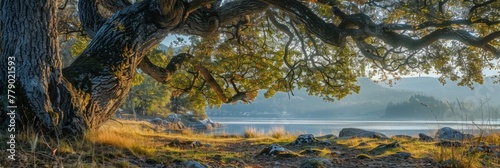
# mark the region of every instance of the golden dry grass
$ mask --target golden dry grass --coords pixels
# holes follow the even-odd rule
[[[246,138],[253,138],[262,137],[264,135],[262,131],[257,130],[257,128],[253,127],[246,127],[244,131],[243,136]]]
[[[275,126],[271,127],[271,128],[268,133],[271,137],[278,139],[279,139],[286,136],[287,132],[283,126]]]
[[[231,146],[231,144],[243,142],[256,145],[279,144],[287,144],[293,141],[297,136],[287,132],[282,126],[272,127],[267,134],[252,127],[247,127],[243,136],[229,136],[223,137],[193,132],[189,130],[175,134],[163,132],[161,128],[157,128],[147,122],[122,120],[108,122],[99,129],[86,134],[83,140],[54,142],[32,132],[19,134],[19,141],[26,142],[19,144],[26,156],[36,156],[26,160],[27,165],[45,163],[43,155],[56,148],[59,155],[74,155],[79,156],[68,163],[61,161],[63,165],[71,167],[89,167],[102,165],[114,167],[127,167],[131,164],[127,160],[119,159],[109,163],[109,156],[116,158],[136,157],[141,159],[150,158],[162,160],[189,159],[205,160],[216,155],[221,155],[224,162],[229,162],[235,159],[244,157],[243,153],[233,152],[220,153],[219,149]],[[463,142],[466,146],[458,148],[449,148],[436,146],[434,142],[424,142],[416,139],[394,138],[383,140],[366,138],[334,139],[334,143],[367,152],[371,157],[384,157],[399,152],[409,152],[416,158],[431,158],[438,162],[454,159],[459,166],[468,167],[498,167],[498,158],[486,158],[483,152],[469,152],[469,146],[481,143],[488,145],[500,143],[500,133],[496,132],[485,136],[477,137],[469,142]],[[178,139],[184,142],[201,140],[203,144],[210,143],[214,147],[204,147],[204,152],[200,153],[195,149],[166,146],[174,139]],[[400,144],[401,148],[386,151],[379,155],[370,155],[368,151],[382,144],[390,143],[396,141]],[[329,150],[324,149],[319,156],[328,157]],[[363,142],[367,145],[359,146]]]

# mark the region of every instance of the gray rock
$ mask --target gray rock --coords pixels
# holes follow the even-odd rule
[[[167,129],[179,130],[183,129],[187,129],[187,127],[181,122],[174,122],[176,123],[171,122],[167,122],[167,125],[165,125],[169,128]]]
[[[209,168],[208,166],[200,163],[196,161],[185,161],[181,162],[180,164],[178,164],[175,166],[174,167],[190,168]]]
[[[309,158],[301,161],[300,168],[318,168],[329,167],[333,167],[333,165],[330,160],[329,160],[326,158]]]
[[[209,130],[213,129],[213,126],[211,124],[207,124],[203,123],[199,122],[201,123],[196,123],[191,126],[193,128],[199,130]]]
[[[200,122],[205,124],[210,125],[214,128],[217,128],[222,126],[220,123],[216,122],[212,121],[214,120],[208,119],[203,119],[205,120],[201,120]]]
[[[469,134],[464,134],[461,132],[457,130],[453,129],[449,127],[444,127],[440,129],[439,129],[435,136],[437,139],[446,140],[456,140],[460,141],[464,140],[468,140],[472,139],[473,136]]]
[[[370,149],[370,153],[377,155],[381,154],[388,150],[395,148],[399,148],[400,146],[401,145],[397,142],[392,142],[394,143],[386,144],[382,144],[371,150]]]
[[[167,121],[172,123],[176,123],[181,121],[181,118],[177,115],[179,114],[169,114],[171,115],[167,116]]]
[[[298,157],[299,155],[290,150],[280,146],[276,144],[273,144],[263,149],[257,156],[263,156],[280,157]]]
[[[387,139],[387,138],[384,134],[376,132],[363,130],[364,129],[352,128],[345,128],[341,130],[339,134],[339,137],[359,137],[370,138],[383,139]]]
[[[315,143],[319,141],[311,134],[301,134],[303,135],[299,135],[297,139],[293,141],[290,145],[295,146],[299,146],[301,145]]]
[[[429,141],[434,141],[434,138],[431,137],[423,133],[419,133],[419,140],[424,141],[431,142]]]
[[[163,124],[163,120],[161,118],[157,117],[153,119],[152,118],[150,122],[157,125],[162,125]]]

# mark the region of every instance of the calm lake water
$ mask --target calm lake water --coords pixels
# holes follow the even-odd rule
[[[424,133],[433,136],[438,129],[444,127],[449,127],[460,130],[467,133],[479,134],[479,128],[487,132],[500,130],[500,121],[424,121],[420,120],[406,121],[366,121],[344,120],[300,119],[283,119],[261,118],[226,117],[212,117],[211,119],[224,125],[224,127],[210,131],[215,134],[219,134],[224,132],[230,134],[243,134],[244,130],[249,127],[253,127],[262,132],[266,133],[273,127],[284,127],[289,132],[298,134],[301,133],[310,133],[316,135],[332,134],[337,135],[342,128],[358,128],[382,133],[388,136],[402,134],[414,136],[418,136],[419,133]]]

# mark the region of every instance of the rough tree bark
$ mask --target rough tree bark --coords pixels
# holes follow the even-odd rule
[[[242,8],[242,3],[229,3],[224,7],[219,8],[220,15],[216,16],[197,10],[214,0],[196,0],[189,3],[179,0],[147,0],[133,4],[123,1],[125,3],[115,3],[116,0],[103,0],[103,5],[116,12],[111,18],[104,18],[98,13],[96,0],[79,0],[80,19],[85,30],[92,39],[91,43],[73,63],[66,68],[62,70],[60,57],[58,53],[57,4],[56,0],[27,1],[7,0],[2,2],[1,57],[2,79],[7,78],[7,59],[13,56],[16,60],[16,100],[18,125],[38,127],[47,132],[51,132],[57,135],[78,135],[89,129],[97,128],[104,122],[108,120],[123,103],[130,89],[131,81],[136,69],[150,49],[161,41],[169,32],[184,33],[203,35],[215,31],[220,23],[227,23],[241,16],[233,13],[224,13],[224,11],[237,11],[242,15],[264,9],[269,6],[261,2],[253,1],[241,1],[247,6]],[[2,113],[1,117],[3,126],[8,123],[6,98],[2,97]],[[1,87],[6,89],[6,83],[2,81]],[[147,60],[142,67],[147,70]],[[6,90],[1,90],[1,94],[6,96]],[[251,6],[257,6],[256,10]]]
[[[61,60],[58,50],[58,32],[57,28],[58,20],[55,16],[57,11],[57,4],[49,0],[34,1],[22,0],[20,1],[2,1],[1,7],[2,15],[2,29],[1,56],[2,80],[7,79],[6,74],[8,57],[12,57],[16,60],[14,62],[16,82],[14,91],[17,101],[11,105],[17,106],[17,119],[25,123],[39,123],[34,127],[38,126],[54,131],[55,126],[62,122],[61,118],[71,118],[75,116],[70,113],[62,114],[71,107],[67,105],[71,99],[71,95],[67,94],[68,90],[65,86],[66,82],[63,80],[61,72]],[[2,82],[2,91],[4,96],[6,92],[6,83]],[[6,105],[5,97],[3,97],[2,105]],[[3,106],[2,112],[7,111],[6,106]]]

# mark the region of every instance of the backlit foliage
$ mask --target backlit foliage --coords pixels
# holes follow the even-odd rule
[[[217,107],[224,103],[250,102],[256,98],[258,90],[265,90],[265,97],[271,97],[277,92],[289,92],[293,96],[293,89],[306,89],[309,94],[319,96],[330,102],[361,90],[356,84],[357,77],[371,77],[391,81],[405,75],[426,74],[436,74],[440,76],[439,80],[444,83],[445,79],[459,81],[459,85],[472,87],[473,82],[483,83],[482,69],[499,69],[498,56],[480,46],[471,45],[464,41],[482,38],[493,34],[493,39],[482,46],[489,45],[498,50],[500,45],[498,34],[500,30],[500,2],[488,0],[470,1],[389,0],[385,1],[375,0],[358,0],[354,1],[334,0],[302,0],[303,3],[324,21],[344,29],[361,32],[361,29],[374,29],[384,32],[373,32],[364,36],[346,35],[345,44],[336,46],[325,43],[305,25],[297,16],[278,8],[272,7],[265,12],[244,16],[228,25],[219,25],[218,31],[201,37],[193,36],[179,49],[170,48],[165,56],[158,56],[160,51],[156,50],[148,57],[153,63],[164,68],[176,53],[184,52],[194,56],[184,63],[166,85],[166,89],[171,90],[173,96],[181,96],[189,101],[194,109],[204,109],[206,105]],[[459,33],[453,35],[441,37],[424,45],[411,48],[407,47],[414,40],[423,40],[435,38],[433,32],[447,30]],[[361,24],[349,24],[345,18],[341,18],[338,13],[332,12],[337,7],[345,16],[366,15],[368,20],[358,19],[353,21],[365,22]],[[220,93],[197,69],[198,64],[206,67],[220,89]],[[379,36],[386,32],[405,36],[394,36],[384,39]],[[134,83],[139,84],[145,80],[142,76],[135,76]],[[231,97],[243,93],[244,98],[231,101]]]

